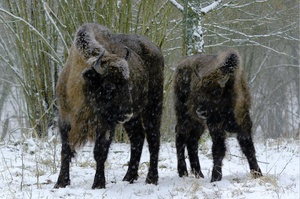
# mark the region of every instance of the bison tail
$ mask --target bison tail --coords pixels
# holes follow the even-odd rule
[[[231,49],[226,51],[221,52],[218,56],[220,63],[221,61],[220,68],[221,70],[226,73],[230,73],[234,72],[236,68],[240,67],[241,61],[238,51],[232,50]]]

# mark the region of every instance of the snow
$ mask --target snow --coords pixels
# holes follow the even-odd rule
[[[223,0],[215,0],[214,2],[209,5],[205,7],[200,9],[200,11],[202,14],[206,14],[211,11],[215,9],[222,1]],[[173,4],[176,8],[182,12],[184,11],[184,7],[175,0],[169,0],[169,2]],[[199,5],[195,5],[198,3],[196,3],[193,5],[189,4],[193,10],[197,13],[198,13],[197,9],[201,7],[199,3]]]
[[[196,179],[191,173],[188,177],[180,178],[177,173],[177,164],[175,143],[162,142],[159,161],[159,185],[144,184],[148,168],[149,154],[146,141],[144,147],[139,170],[139,179],[132,184],[122,181],[127,169],[127,165],[130,155],[130,145],[123,143],[112,143],[106,165],[106,189],[91,189],[95,172],[95,162],[93,158],[93,144],[89,144],[78,151],[76,158],[72,161],[70,174],[71,180],[71,185],[65,188],[53,189],[59,173],[60,143],[52,137],[47,141],[41,141],[33,139],[29,139],[22,142],[12,142],[0,143],[0,198],[93,198],[193,198],[261,198],[265,199],[272,198],[285,198],[294,199],[299,198],[299,140],[268,140],[264,142],[255,142],[258,160],[264,176],[258,179],[253,179],[250,175],[247,162],[242,154],[235,138],[227,138],[227,153],[223,163],[223,178],[220,182],[210,183],[212,164],[210,139],[199,144],[199,155],[204,179]]]
[[[184,10],[183,6],[179,4],[176,0],[169,0],[176,8],[182,12],[184,11]]]
[[[213,10],[223,1],[221,0],[215,0],[215,2],[214,2],[208,6],[205,7],[201,9],[201,12],[204,14],[206,14],[212,10]]]

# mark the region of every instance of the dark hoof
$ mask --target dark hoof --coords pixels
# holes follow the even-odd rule
[[[202,172],[201,173],[201,169],[199,172],[192,171],[192,172],[195,176],[195,178],[199,179],[200,178],[204,178],[204,176]]]
[[[131,174],[126,174],[123,179],[123,181],[128,181],[126,182],[132,183],[136,180],[138,179],[138,174],[133,174],[129,175]]]
[[[56,189],[60,188],[64,188],[69,185],[70,185],[70,181],[65,181],[67,182],[57,182],[54,187]]]
[[[155,172],[149,172],[146,179],[146,183],[148,184],[152,184],[157,185],[158,183],[158,172],[157,171]]]
[[[105,179],[101,179],[103,180],[94,180],[94,182],[92,186],[92,189],[104,189],[105,187]]]
[[[184,169],[178,169],[179,178],[180,177],[187,177],[188,176],[188,172],[186,168]]]
[[[105,185],[94,185],[93,183],[92,189],[105,189]]]
[[[211,182],[220,181],[221,181],[222,177],[222,172],[220,171],[216,171],[216,170],[212,172],[212,175]]]
[[[221,181],[222,177],[214,178],[212,176],[211,182]]]
[[[222,170],[221,166],[215,166],[215,164],[212,171],[212,175],[211,182],[220,181],[222,178]]]
[[[146,183],[148,184],[152,184],[157,185],[158,183],[158,177],[154,177],[154,178],[147,177],[146,179]]]
[[[263,176],[261,170],[260,172],[260,168],[258,171],[252,170],[250,171],[251,175],[255,178],[259,178],[259,177]]]
[[[92,189],[105,189],[105,184],[95,184],[95,182],[92,186]]]

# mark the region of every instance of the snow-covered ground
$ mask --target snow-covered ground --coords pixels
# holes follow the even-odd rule
[[[127,163],[130,157],[129,144],[112,143],[106,165],[106,189],[91,190],[95,171],[95,162],[93,158],[93,145],[90,144],[79,150],[71,166],[71,185],[65,188],[53,189],[59,172],[60,144],[54,138],[47,141],[36,141],[27,138],[24,143],[18,142],[0,143],[0,198],[70,198],[74,199],[93,198],[167,198],[250,198],[263,199],[280,198],[295,199],[299,198],[300,164],[299,141],[293,140],[274,140],[255,142],[258,160],[264,176],[258,179],[254,179],[250,176],[248,165],[242,154],[235,138],[227,138],[227,154],[223,162],[223,178],[221,182],[210,183],[212,165],[211,150],[211,141],[200,144],[199,154],[204,179],[197,179],[192,175],[180,179],[177,174],[177,165],[175,143],[162,143],[160,152],[159,171],[159,182],[158,186],[145,184],[145,178],[147,173],[149,157],[147,143],[145,143],[139,170],[139,179],[132,184],[121,181],[127,170]]]

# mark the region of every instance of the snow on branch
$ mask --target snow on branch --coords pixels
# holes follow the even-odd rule
[[[211,4],[201,9],[201,13],[204,14],[205,14],[215,9],[222,1],[223,0],[214,0],[216,1]]]
[[[183,6],[179,4],[176,0],[169,0],[171,4],[172,3],[178,10],[180,10],[182,13],[184,10]]]
[[[68,45],[66,43],[62,33],[61,32],[57,26],[55,21],[54,20],[51,16],[50,13],[51,13],[55,14],[53,12],[47,3],[43,1],[44,8],[46,15],[49,19],[55,28],[59,35],[62,40],[62,41],[64,45],[65,49],[69,49]]]
[[[223,0],[215,0],[213,3],[205,7],[200,9],[200,11],[202,14],[206,14],[211,11],[215,9],[222,1]],[[173,4],[176,8],[182,12],[184,11],[184,7],[177,2],[176,0],[169,0],[169,2]],[[193,7],[192,8],[195,12],[196,8]]]

